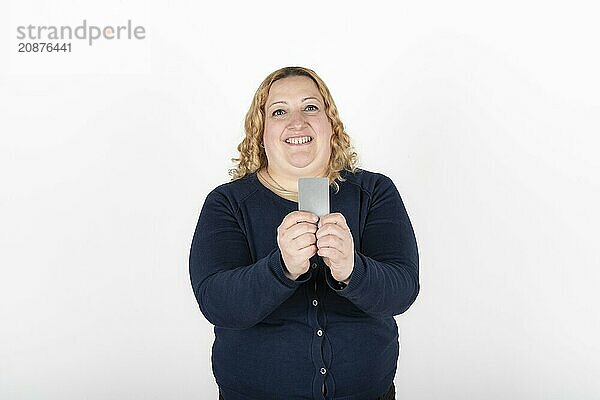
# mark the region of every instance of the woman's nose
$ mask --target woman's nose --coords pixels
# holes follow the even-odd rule
[[[288,129],[292,129],[297,130],[301,129],[304,127],[305,121],[304,117],[301,112],[297,111],[293,111],[291,115],[289,120]]]

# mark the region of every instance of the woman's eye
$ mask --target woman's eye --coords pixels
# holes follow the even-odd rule
[[[318,107],[314,105],[307,105],[305,109],[305,110],[310,111],[317,111],[318,109]],[[311,109],[308,108],[313,108]]]
[[[272,116],[276,116],[281,115],[284,113],[284,110],[280,109],[278,109],[272,112]]]

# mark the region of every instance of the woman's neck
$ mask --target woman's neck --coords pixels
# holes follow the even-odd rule
[[[325,173],[324,171],[308,175],[296,176],[285,174],[280,171],[274,170],[267,166],[262,169],[265,175],[271,179],[276,186],[280,186],[287,191],[298,192],[298,179],[301,177],[323,177]]]

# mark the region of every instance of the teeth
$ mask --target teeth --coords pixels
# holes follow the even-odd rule
[[[291,138],[284,140],[288,143],[293,144],[301,144],[306,143],[312,140],[313,139],[307,136],[306,137],[296,138]]]

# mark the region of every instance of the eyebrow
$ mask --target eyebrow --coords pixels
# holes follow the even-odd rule
[[[316,100],[320,102],[321,101],[317,98],[313,96],[309,96],[302,99],[302,101],[306,101],[307,100],[312,99]],[[277,101],[272,103],[267,107],[269,108],[276,104],[281,103],[287,104],[287,102],[285,101]]]

